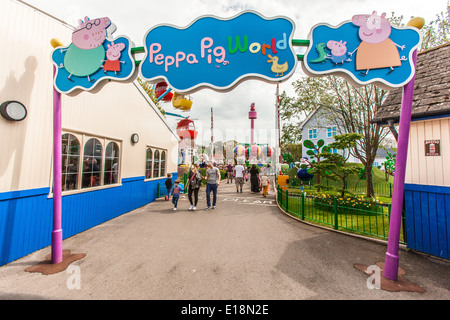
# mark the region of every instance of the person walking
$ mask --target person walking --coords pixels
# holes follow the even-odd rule
[[[250,172],[251,190],[253,192],[259,192],[259,171],[255,164],[253,164],[251,168],[249,174]]]
[[[198,195],[200,188],[202,184],[202,177],[199,166],[198,164],[194,164],[191,169],[188,176],[189,180],[188,193],[188,197],[190,204],[189,210],[191,210],[196,211],[196,207],[198,202]],[[191,197],[194,196],[194,198]]]
[[[180,181],[175,179],[174,186],[172,189],[172,202],[174,205],[173,211],[174,210],[175,211],[177,210],[177,206],[180,195],[183,191],[182,187],[179,185]]]
[[[238,193],[242,193],[242,188],[244,184],[244,178],[245,170],[242,164],[239,163],[239,164],[235,166],[234,170],[235,178],[236,189]]]
[[[268,174],[263,174],[260,180],[260,186],[262,187],[263,193],[263,197],[266,197],[267,195],[269,184],[270,183],[269,178],[267,175]]]
[[[208,164],[208,168],[206,171],[206,179],[207,181],[206,188],[207,208],[204,210],[207,210],[211,209],[211,201],[210,196],[211,190],[213,193],[213,198],[212,209],[215,209],[216,205],[217,197],[217,190],[220,183],[220,172],[218,168],[213,166],[212,162]]]
[[[172,174],[170,173],[168,173],[167,176],[168,177],[165,182],[165,184],[167,191],[167,197],[166,195],[165,200],[169,201],[170,200],[171,192],[173,184],[172,179]]]
[[[229,184],[231,180],[231,184],[233,181],[233,166],[230,162],[230,164],[228,164],[227,169],[227,184]]]

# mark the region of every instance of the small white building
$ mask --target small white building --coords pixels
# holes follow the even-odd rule
[[[162,115],[137,82],[125,83],[110,81],[97,92],[84,92],[74,95],[62,95],[62,220],[63,238],[68,237],[154,201],[159,194],[159,185],[163,185],[168,171],[177,177],[178,136],[169,126]],[[51,244],[52,219],[53,99],[53,69],[50,40],[55,37],[64,43],[70,43],[73,27],[21,1],[11,0],[1,0],[0,5],[0,41],[4,44],[0,66],[0,101],[2,112],[0,118],[0,266]],[[15,121],[14,116],[24,116],[23,120]]]

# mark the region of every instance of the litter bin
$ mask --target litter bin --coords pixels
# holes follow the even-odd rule
[[[277,178],[277,182],[278,184],[282,189],[283,190],[287,190],[289,185],[289,176],[287,175],[279,175]]]

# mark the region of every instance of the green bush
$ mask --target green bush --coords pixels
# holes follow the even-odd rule
[[[332,212],[334,212],[335,199],[336,199],[337,211],[338,214],[343,214],[347,213],[356,214],[362,214],[367,215],[381,213],[383,212],[383,208],[382,203],[377,199],[354,196],[353,195],[349,196],[341,197],[335,196],[331,196],[327,194],[321,194],[314,197],[314,205],[317,209]]]

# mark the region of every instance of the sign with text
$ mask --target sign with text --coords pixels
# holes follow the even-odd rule
[[[339,74],[356,86],[360,86],[374,83],[385,89],[401,87],[408,83],[415,74],[415,68],[412,58],[412,54],[419,47],[422,37],[418,29],[411,27],[396,27],[391,25],[385,14],[379,15],[374,10],[371,14],[362,14],[353,16],[351,21],[346,21],[335,27],[325,24],[318,24],[312,28],[309,37],[310,45],[304,57],[302,67],[307,75],[318,76],[329,74]]]
[[[425,140],[425,156],[440,156],[440,140]]]
[[[140,73],[143,79],[154,82],[162,80],[168,82],[169,86],[177,92],[184,93],[191,93],[203,87],[207,87],[220,91],[230,90],[240,82],[246,79],[255,78],[271,82],[280,82],[287,79],[294,73],[297,62],[296,54],[291,44],[295,26],[290,19],[283,17],[266,18],[253,11],[246,11],[230,19],[223,19],[212,16],[204,16],[197,19],[184,29],[170,25],[159,25],[149,30],[144,38],[145,56],[141,64]]]

